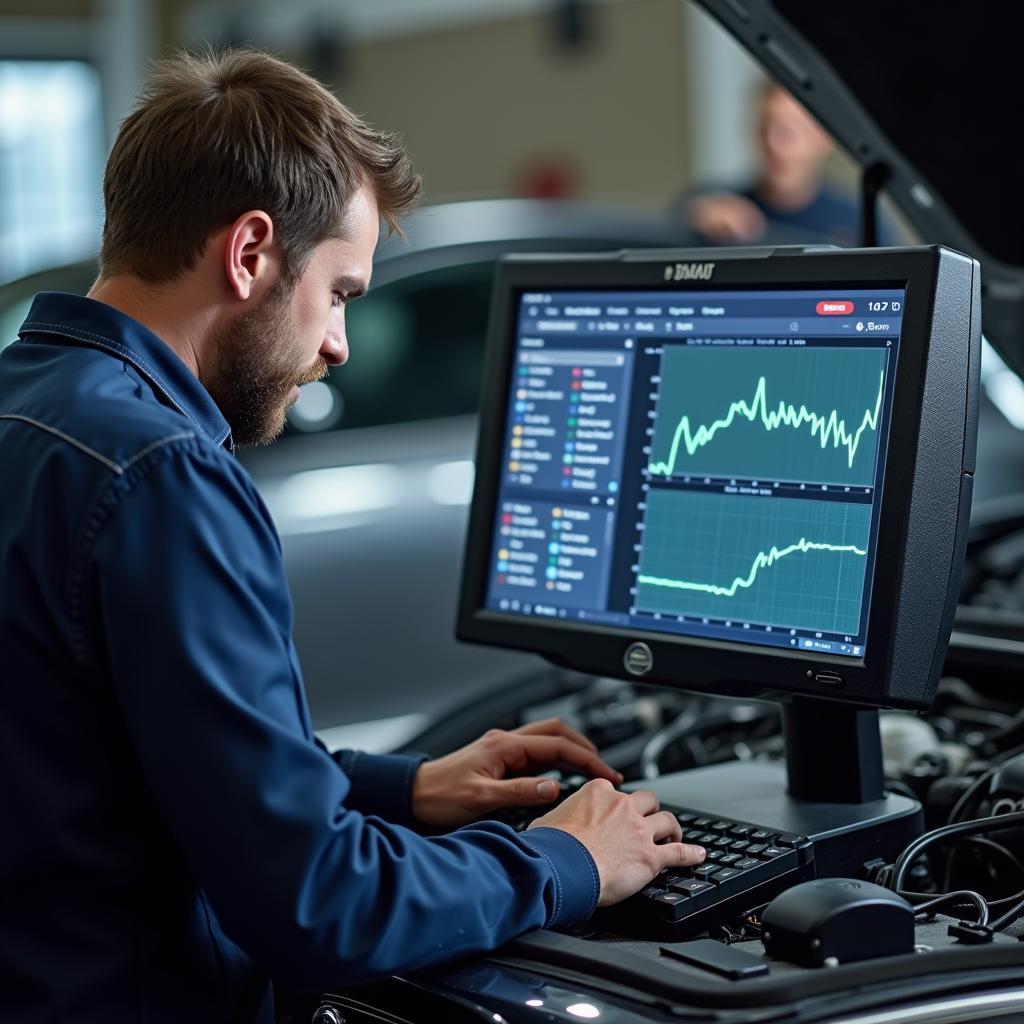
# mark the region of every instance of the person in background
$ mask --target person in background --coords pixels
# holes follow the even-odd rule
[[[831,187],[825,180],[824,168],[835,147],[831,138],[790,92],[770,81],[761,88],[758,98],[756,138],[759,163],[754,181],[735,189],[704,188],[684,196],[676,205],[675,215],[712,244],[750,244],[762,240],[773,225],[791,230],[795,242],[804,231],[809,239],[847,246],[857,245],[860,234],[860,212],[857,200]],[[880,224],[879,244],[891,244],[890,233]]]

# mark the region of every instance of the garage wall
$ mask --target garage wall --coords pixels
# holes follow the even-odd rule
[[[24,18],[87,17],[95,13],[96,3],[91,0],[0,0],[0,17]]]
[[[378,125],[403,133],[432,200],[517,194],[527,165],[533,160],[565,160],[575,171],[581,195],[627,200],[659,208],[690,177],[683,6],[678,0],[632,0],[596,6],[592,13],[593,45],[578,51],[558,50],[551,18],[537,15],[357,43],[350,54],[347,75],[337,90],[344,101]]]

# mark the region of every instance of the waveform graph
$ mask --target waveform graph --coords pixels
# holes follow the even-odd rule
[[[874,479],[889,349],[833,347],[762,349],[742,347],[704,348],[669,345],[663,356],[649,472],[653,478],[700,476],[872,486]]]
[[[634,606],[638,611],[752,623],[857,636],[859,632],[871,521],[871,505],[835,501],[782,498],[760,498],[676,489],[653,489],[648,495]]]

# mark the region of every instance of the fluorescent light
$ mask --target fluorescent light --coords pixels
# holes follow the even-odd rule
[[[1009,369],[1005,363],[984,337],[982,343],[982,355],[981,376],[982,384],[989,398],[1010,424],[1019,429],[1024,430],[1024,383],[1016,373]]]
[[[315,381],[301,387],[299,400],[289,409],[289,419],[301,428],[316,430],[323,429],[336,422],[340,396],[331,385],[322,381]]]
[[[275,515],[283,520],[294,519],[299,520],[320,519],[382,510],[398,506],[405,497],[405,483],[402,472],[393,464],[365,464],[300,472],[285,480],[278,490],[273,503]]]
[[[430,469],[427,480],[428,492],[434,501],[443,505],[466,505],[471,501],[475,476],[475,465],[470,459],[437,464]]]

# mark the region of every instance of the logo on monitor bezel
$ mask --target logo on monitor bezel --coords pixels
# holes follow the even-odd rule
[[[669,263],[664,266],[664,281],[675,281],[708,280],[712,277],[716,264],[712,262],[704,263],[692,262],[688,263]]]

